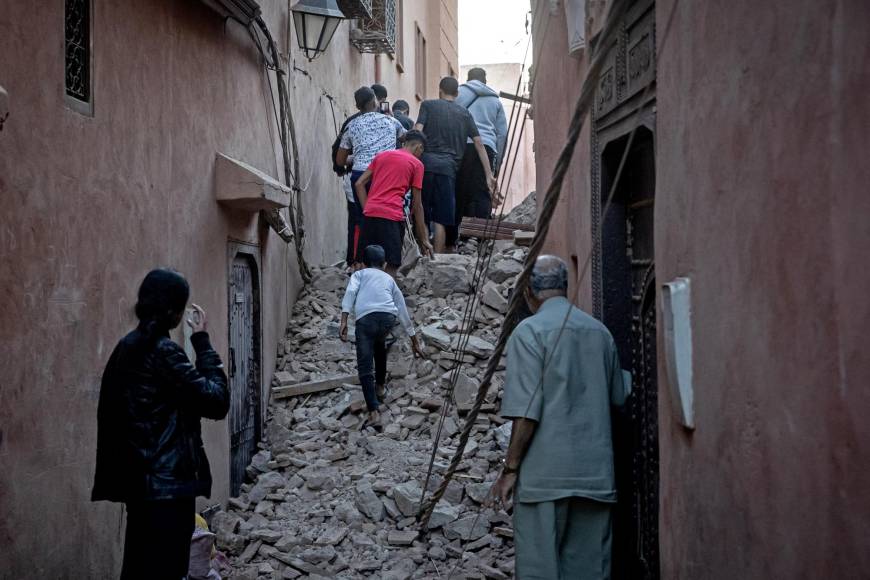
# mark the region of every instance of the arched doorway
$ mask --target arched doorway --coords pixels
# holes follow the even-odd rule
[[[246,469],[257,449],[261,428],[260,281],[258,262],[258,247],[239,244],[230,244],[229,302],[229,352],[227,368],[231,398],[229,417],[230,441],[230,496],[237,496],[244,481]]]
[[[634,0],[621,24],[621,33],[609,48],[596,93],[591,132],[592,165],[591,169],[593,246],[592,279],[594,313],[606,324],[615,338],[623,368],[632,371],[633,392],[623,409],[613,414],[613,432],[618,499],[613,520],[613,579],[618,580],[659,580],[659,490],[657,345],[656,312],[657,299],[654,236],[655,198],[655,131],[656,117],[655,0]],[[624,156],[626,162],[617,183],[615,179]],[[604,210],[612,188],[614,193],[606,214]]]
[[[622,367],[631,371],[633,379],[632,393],[622,411],[614,414],[613,425],[617,484],[619,500],[614,516],[614,578],[635,579],[657,579],[659,574],[658,526],[659,487],[656,297],[654,238],[655,159],[652,130],[640,128],[636,134],[609,209],[601,223],[600,262],[601,283],[600,314],[613,335],[619,350]],[[602,154],[602,194],[607,196],[627,145],[628,135],[607,143]]]

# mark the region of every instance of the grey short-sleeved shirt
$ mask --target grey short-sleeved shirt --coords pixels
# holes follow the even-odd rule
[[[507,345],[507,372],[501,415],[507,418],[528,417],[539,424],[520,468],[516,498],[520,502],[553,501],[569,497],[581,497],[607,502],[616,502],[610,415],[610,405],[622,405],[628,393],[612,336],[602,323],[573,306],[565,297],[548,299],[535,315],[523,321],[514,331]],[[567,314],[568,318],[560,339],[558,338]]]

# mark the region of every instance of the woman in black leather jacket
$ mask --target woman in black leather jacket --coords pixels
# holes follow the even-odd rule
[[[169,338],[169,331],[181,323],[189,295],[189,284],[180,274],[169,270],[154,270],[147,275],[139,290],[136,314],[140,321],[139,326],[120,341],[111,356],[103,374],[98,411],[98,433],[96,471],[92,499],[126,503],[127,523],[122,580],[145,578],[179,580],[187,574],[191,535],[194,527],[195,501],[196,496],[210,497],[212,480],[200,433],[200,417],[222,420],[229,410],[229,390],[220,358],[210,345],[204,311],[194,304],[195,313],[187,320],[193,331],[191,342],[196,352],[196,368],[191,364],[183,349]]]

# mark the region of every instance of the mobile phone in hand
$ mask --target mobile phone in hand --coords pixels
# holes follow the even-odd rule
[[[201,323],[201,315],[199,311],[193,308],[188,308],[186,311],[186,318],[190,326],[193,327]]]
[[[390,108],[390,104],[388,101],[384,101],[380,103],[380,112],[385,114],[389,114],[391,112]]]

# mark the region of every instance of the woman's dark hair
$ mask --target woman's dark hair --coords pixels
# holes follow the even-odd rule
[[[363,256],[363,262],[366,267],[373,268],[371,267],[379,268],[383,266],[386,261],[385,251],[381,245],[369,245],[364,249]]]
[[[152,338],[171,329],[179,313],[183,312],[188,300],[190,292],[189,285],[185,278],[176,271],[168,269],[155,269],[148,273],[139,288],[138,299],[135,309],[136,316],[145,327],[147,335]]]

